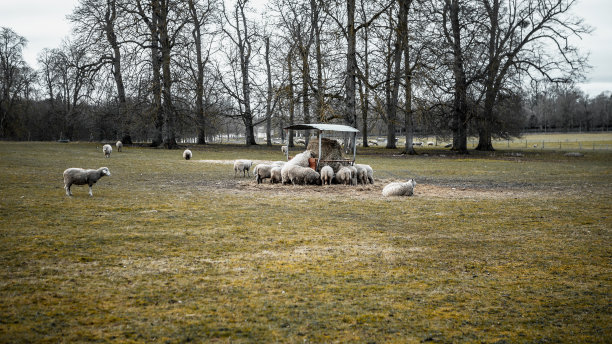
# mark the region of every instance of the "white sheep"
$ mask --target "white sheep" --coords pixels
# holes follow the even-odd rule
[[[370,184],[372,184],[374,183],[373,174],[373,170],[371,166],[366,164],[356,164],[354,165],[356,168],[360,168],[360,167],[365,169],[367,173],[367,180],[368,180]]]
[[[236,160],[234,164],[234,171],[235,173],[234,178],[238,172],[242,172],[244,178],[246,175],[250,176],[250,175],[249,171],[253,163],[251,160]]]
[[[288,146],[286,145],[282,146],[281,145],[281,150],[284,155],[286,155],[288,151]]]
[[[254,169],[254,174],[258,185],[259,184],[263,181],[263,180],[267,178],[271,178],[271,171],[274,166],[265,164],[258,164]]]
[[[185,149],[183,153],[183,158],[186,160],[190,160],[192,157],[192,153],[189,149]]]
[[[368,177],[366,168],[362,165],[358,164],[354,164],[354,168],[356,169],[356,177],[357,183],[361,183],[363,185],[367,184],[368,180]]]
[[[281,167],[277,166],[273,166],[273,167],[270,172],[270,183],[277,183],[282,182]]]
[[[70,168],[66,169],[63,173],[64,183],[64,187],[66,191],[66,196],[73,196],[70,189],[72,185],[82,185],[89,184],[89,195],[93,197],[92,191],[92,187],[101,177],[106,176],[112,175],[107,167],[102,167],[96,170],[94,169]]]
[[[408,180],[410,181],[404,183],[400,182],[395,182],[388,184],[383,188],[382,192],[383,196],[413,196],[414,187],[416,186],[416,182],[412,179]]]
[[[321,181],[324,186],[325,185],[331,185],[331,182],[334,177],[334,172],[332,167],[328,165],[325,166],[320,169]]]
[[[117,151],[120,152],[122,151],[123,143],[121,141],[117,141],[116,144]]]
[[[351,170],[351,185],[357,185],[357,170],[354,166],[350,166],[350,165],[346,167],[350,170]]]
[[[308,167],[304,167],[295,165],[293,165],[288,169],[287,176],[293,185],[298,184],[316,185],[321,183],[320,174],[314,170]]]
[[[427,144],[429,146],[434,146],[434,142],[432,141],[428,141]]]
[[[107,144],[105,144],[102,149],[105,157],[108,158],[109,158],[112,152],[112,148],[111,145]]]
[[[272,166],[281,167],[281,168],[288,162],[283,161],[275,161],[271,163]]]
[[[341,168],[335,173],[335,178],[338,184],[341,184],[350,185],[352,180],[352,174],[351,170],[347,167],[346,166]]]
[[[313,157],[313,153],[309,150],[307,150],[303,152],[295,155],[292,159],[287,162],[286,164],[297,165],[304,167],[309,167],[309,159]]]

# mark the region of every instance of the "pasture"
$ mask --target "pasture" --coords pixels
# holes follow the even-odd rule
[[[192,146],[193,160],[182,160],[182,152],[129,146],[105,159],[98,143],[26,143],[0,142],[0,342],[118,342],[125,343],[184,342],[255,343],[336,342],[342,343],[471,342],[576,342],[609,343],[612,339],[612,151],[586,151],[584,157],[568,157],[557,151],[516,150],[455,156],[446,151],[424,148],[428,155],[406,156],[380,148],[358,148],[357,160],[373,166],[375,184],[362,186],[303,186],[256,184],[253,178],[234,178],[231,161],[240,158],[265,161],[283,159],[279,147],[218,145]],[[112,174],[93,186],[93,197],[87,196],[87,186],[73,186],[71,199],[64,194],[62,172],[69,167],[95,168],[108,166]],[[417,183],[413,197],[383,198],[380,193],[386,182],[414,178]]]

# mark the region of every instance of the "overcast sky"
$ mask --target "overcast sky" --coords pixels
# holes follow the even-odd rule
[[[65,16],[71,13],[78,0],[0,0],[0,26],[10,28],[19,35],[29,40],[23,56],[30,66],[37,68],[36,58],[42,49],[59,47],[63,39],[69,36],[70,30],[70,25]],[[575,13],[584,19],[586,23],[596,29],[593,33],[577,43],[582,50],[589,53],[590,57],[589,63],[592,67],[587,76],[587,82],[578,85],[592,97],[604,91],[612,91],[612,20],[609,15],[612,11],[612,0],[580,0],[575,9]]]

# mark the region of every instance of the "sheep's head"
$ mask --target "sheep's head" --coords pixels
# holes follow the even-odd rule
[[[111,174],[108,168],[107,167],[103,167],[101,168],[100,169],[100,170],[102,174],[103,175],[110,176]]]

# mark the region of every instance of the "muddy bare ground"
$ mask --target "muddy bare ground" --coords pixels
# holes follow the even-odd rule
[[[239,190],[246,193],[254,194],[264,192],[269,195],[276,194],[296,195],[301,194],[312,196],[318,194],[329,196],[336,196],[362,198],[366,197],[375,198],[384,198],[381,193],[384,186],[389,183],[404,180],[392,179],[376,179],[374,184],[351,186],[334,184],[325,186],[305,185],[292,185],[270,184],[269,179],[260,184],[256,183],[254,177],[234,177],[230,175],[227,180],[217,181],[213,184],[221,190]],[[420,183],[416,179],[417,183],[413,197],[460,199],[506,199],[542,196],[552,191],[536,190],[512,186],[497,185],[472,187],[444,185],[430,182]],[[234,160],[199,160],[198,162],[205,163],[233,165]],[[267,161],[253,161],[255,165]]]

